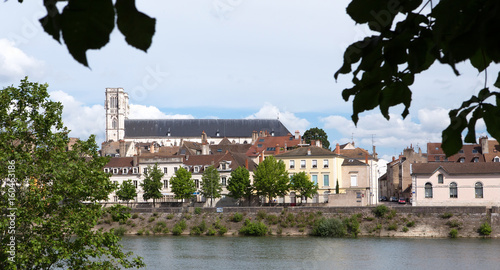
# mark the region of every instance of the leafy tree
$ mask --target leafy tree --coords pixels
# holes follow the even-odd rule
[[[307,203],[307,198],[313,198],[313,197],[317,192],[318,188],[317,184],[313,183],[305,172],[300,172],[296,174],[294,174],[291,178],[291,190],[294,190],[299,193],[301,197],[305,197]]]
[[[132,182],[132,180],[127,180],[123,182],[122,183],[119,189],[119,190],[116,191],[116,194],[119,199],[119,200],[126,201],[128,206],[129,201],[134,199],[137,195],[137,193],[136,188]]]
[[[172,191],[175,195],[176,200],[177,199],[188,199],[192,197],[194,192],[196,191],[195,183],[193,179],[191,179],[191,173],[189,172],[185,169],[181,167],[177,171],[174,177],[171,178]]]
[[[304,132],[303,137],[304,141],[309,144],[311,143],[311,140],[320,140],[324,149],[329,149],[330,145],[327,134],[326,133],[323,129],[315,127],[307,130]]]
[[[229,192],[228,196],[236,199],[247,198],[250,204],[250,198],[252,194],[252,188],[249,171],[244,167],[239,167],[230,173],[231,175],[228,181],[227,189]]]
[[[220,181],[220,175],[216,168],[213,166],[208,166],[203,173],[202,178],[201,189],[201,193],[204,197],[212,199],[211,200],[211,207],[213,202],[213,198],[219,198],[221,197],[222,189],[222,184]]]
[[[276,160],[273,156],[269,156],[264,159],[264,161],[259,164],[254,172],[254,188],[256,191],[258,196],[264,196],[269,198],[269,203],[274,198],[286,195],[290,187],[289,183],[288,172],[286,171],[284,162],[281,160]]]
[[[340,192],[339,183],[337,178],[335,190],[336,195],[337,194],[341,193]]]
[[[153,200],[153,206],[155,206],[155,200],[163,197],[160,190],[162,188],[162,184],[161,179],[164,175],[158,167],[157,162],[153,167],[149,166],[146,171],[144,181],[140,184],[143,189],[143,199],[146,201],[152,198]]]
[[[135,0],[116,0],[114,4],[112,0],[44,0],[43,3],[47,11],[47,15],[39,20],[45,32],[54,38],[57,42],[61,43],[61,36],[74,59],[85,66],[88,66],[86,55],[86,51],[90,49],[99,49],[105,46],[109,41],[111,33],[116,25],[121,33],[125,36],[125,40],[129,45],[146,52],[152,43],[152,38],[155,32],[155,28],[156,20],[137,10],[135,4]],[[60,7],[62,1],[67,3],[60,13],[56,4]]]
[[[341,74],[352,74],[354,87],[343,90],[342,97],[347,101],[353,96],[353,122],[358,123],[359,113],[379,107],[384,117],[389,119],[389,107],[404,104],[403,118],[409,114],[412,92],[409,87],[413,84],[416,75],[430,68],[436,61],[450,66],[456,75],[460,75],[455,64],[467,61],[480,72],[484,72],[485,84],[477,96],[473,96],[460,107],[449,112],[451,123],[442,133],[442,147],[447,156],[457,153],[462,147],[462,133],[467,127],[468,131],[464,141],[470,143],[476,143],[475,124],[481,117],[485,121],[488,133],[500,142],[500,92],[487,87],[487,67],[492,63],[500,63],[500,45],[498,35],[500,28],[500,0],[443,0],[439,1],[405,0],[396,1],[388,0],[352,0],[346,11],[356,23],[364,24],[377,33],[351,45],[345,50],[343,66],[335,73],[335,79]],[[493,85],[500,89],[500,75]],[[353,71],[353,64],[358,64]]]
[[[50,101],[46,84],[42,85],[30,82],[25,77],[18,87],[7,87],[0,91],[0,169],[0,206],[2,204],[0,224],[0,269],[116,269],[145,266],[140,258],[128,259],[129,255],[122,252],[119,242],[120,238],[112,233],[93,229],[104,211],[98,201],[106,200],[115,187],[103,169],[110,159],[99,156],[97,146],[93,135],[86,141],[82,140],[73,145],[72,150],[66,150],[69,142],[68,131],[62,121],[62,104]]]

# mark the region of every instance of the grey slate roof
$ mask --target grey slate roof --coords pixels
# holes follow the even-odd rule
[[[253,131],[266,131],[270,133],[274,132],[274,136],[285,136],[290,133],[286,127],[278,120],[272,119],[127,119],[125,122],[125,138],[156,137],[168,137],[167,135],[170,131],[170,137],[196,137],[200,136],[204,130],[208,137],[218,137],[217,132],[220,138],[227,137],[251,137]]]

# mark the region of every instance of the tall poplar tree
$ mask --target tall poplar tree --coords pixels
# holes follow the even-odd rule
[[[129,259],[129,254],[123,252],[119,243],[120,238],[112,233],[93,229],[103,212],[99,201],[106,200],[115,187],[103,169],[109,159],[99,155],[93,134],[88,140],[80,140],[68,150],[69,130],[62,124],[62,103],[50,101],[47,89],[48,85],[29,82],[25,77],[18,87],[7,87],[0,91],[0,165],[0,214],[0,269],[117,269],[144,266],[140,258]]]

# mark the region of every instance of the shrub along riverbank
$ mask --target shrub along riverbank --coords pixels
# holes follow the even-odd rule
[[[482,213],[461,211],[457,213],[450,212],[434,213],[417,213],[399,212],[402,208],[391,208],[384,205],[380,205],[376,207],[368,207],[332,212],[330,208],[308,208],[277,208],[273,207],[245,208],[240,211],[236,208],[231,209],[231,212],[217,213],[213,209],[193,208],[175,209],[182,210],[174,213],[162,212],[140,213],[131,213],[129,209],[117,206],[108,209],[98,223],[95,229],[111,230],[120,235],[126,234],[133,235],[204,235],[209,236],[224,235],[228,236],[247,235],[303,236],[342,237],[356,237],[360,236],[385,237],[500,237],[497,227],[490,224],[491,216]]]

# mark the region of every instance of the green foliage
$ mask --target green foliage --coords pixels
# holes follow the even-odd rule
[[[194,213],[197,215],[201,214],[202,210],[200,207],[195,207]]]
[[[131,216],[131,212],[130,214],[131,209],[128,207],[127,207],[120,205],[115,205],[113,206],[108,208],[109,213],[110,212],[112,220],[116,222],[122,221],[124,222],[128,220]]]
[[[126,201],[128,205],[128,203],[129,201],[134,199],[137,195],[137,192],[135,187],[131,180],[127,180],[123,182],[120,187],[115,193],[117,195],[118,199],[122,201]]]
[[[258,220],[262,220],[266,218],[267,214],[268,213],[264,210],[260,210],[257,212],[257,216],[256,216]]]
[[[305,172],[300,172],[298,173],[293,175],[290,180],[291,182],[290,189],[296,191],[300,197],[305,197],[307,202],[307,198],[312,198],[316,194],[318,189],[318,185],[312,182],[309,177]]]
[[[403,118],[408,115],[412,97],[410,86],[414,84],[415,75],[429,69],[436,61],[450,66],[456,75],[460,75],[455,64],[462,62],[470,63],[479,72],[483,72],[492,63],[500,63],[500,50],[497,39],[491,39],[498,31],[500,23],[500,2],[495,0],[464,1],[442,0],[433,5],[431,1],[426,1],[426,9],[422,8],[422,1],[394,1],[352,0],[346,11],[356,23],[364,24],[377,33],[349,45],[344,54],[344,63],[335,75],[352,73],[354,86],[343,90],[342,95],[345,101],[354,96],[352,120],[357,123],[361,112],[379,107],[384,117],[389,119],[389,108],[400,104],[404,105]],[[442,132],[442,148],[447,156],[457,153],[462,147],[462,132],[467,128],[468,132],[463,141],[471,143],[476,143],[475,125],[477,121],[483,117],[488,132],[496,139],[500,140],[500,93],[489,89],[485,84],[484,89],[480,90],[478,95],[464,102],[460,108],[450,111],[450,125]],[[500,75],[494,84],[495,88],[500,88]],[[486,99],[495,100],[495,104],[488,103]]]
[[[338,194],[340,193],[339,182],[337,178],[336,182],[335,193]]]
[[[389,210],[389,208],[387,206],[383,205],[379,205],[372,209],[372,211],[376,217],[381,218],[385,216],[385,215]]]
[[[56,7],[57,1],[43,1],[44,5],[47,11],[47,15],[39,20],[45,32],[61,44],[61,34],[68,49],[74,59],[85,66],[88,66],[86,55],[86,51],[90,49],[100,49],[106,45],[109,41],[111,33],[115,25],[115,16],[116,18],[116,25],[120,31],[125,37],[126,42],[130,45],[146,52],[152,43],[152,38],[155,32],[155,28],[156,20],[137,10],[135,5],[135,1],[117,0],[114,7],[112,1],[96,1],[72,0],[67,3],[63,9]],[[58,10],[62,10],[61,14]]]
[[[244,235],[251,236],[264,236],[268,232],[268,228],[265,224],[260,221],[255,222],[251,222],[247,219],[246,218],[245,224],[239,231],[239,233]]]
[[[450,230],[449,235],[450,238],[457,238],[458,236],[458,230],[454,228]]]
[[[167,219],[173,219],[174,215],[174,214],[171,213],[167,215],[166,218]]]
[[[481,224],[478,230],[478,233],[483,236],[489,236],[491,234],[492,230],[492,229],[489,223],[487,222],[483,222],[485,223]]]
[[[396,210],[395,209],[391,209],[393,210],[390,210],[389,214],[387,215],[387,219],[393,219],[397,214]]]
[[[415,221],[411,221],[407,223],[406,226],[409,227],[414,227],[415,225]]]
[[[153,200],[153,206],[155,206],[155,200],[163,197],[161,190],[163,186],[161,180],[164,174],[158,167],[157,163],[152,167],[148,166],[146,173],[144,174],[145,178],[143,182],[140,184],[143,190],[143,199],[146,201],[152,198]]]
[[[214,236],[217,232],[214,228],[210,227],[209,227],[206,233],[207,236]]]
[[[410,229],[406,226],[404,226],[402,230],[404,232],[408,232],[409,230]]]
[[[132,259],[120,249],[120,238],[112,233],[93,229],[104,212],[99,201],[107,200],[110,193],[116,188],[103,169],[110,159],[99,155],[94,135],[87,140],[80,140],[68,151],[69,131],[62,123],[62,103],[50,101],[46,85],[29,82],[27,78],[21,81],[19,87],[7,87],[0,91],[0,178],[4,182],[0,187],[0,200],[4,217],[15,214],[16,220],[15,232],[9,229],[9,224],[4,218],[0,224],[0,269],[40,269],[59,268],[63,269],[102,268],[115,269],[144,266],[140,258]],[[16,254],[12,257],[9,251],[10,236],[16,238]]]
[[[279,219],[278,216],[272,214],[268,214],[266,219],[268,223],[268,224],[272,224],[273,225],[278,224]]]
[[[343,223],[346,229],[347,234],[351,235],[353,237],[357,237],[360,232],[360,224],[358,220],[359,217],[356,215],[354,215],[349,218],[345,218],[343,221]]]
[[[115,229],[111,229],[111,232],[117,236],[123,236],[127,231],[126,227],[120,226],[119,227]]]
[[[324,130],[320,128],[316,127],[315,128],[311,128],[305,131],[303,135],[303,140],[304,138],[305,143],[310,144],[312,139],[313,140],[320,140],[324,149],[329,149],[330,145],[328,138],[328,136]]]
[[[239,167],[230,173],[232,174],[228,180],[227,189],[229,193],[228,196],[235,199],[248,198],[252,195],[252,188],[250,180],[250,175],[248,170],[244,167]]]
[[[343,223],[340,219],[334,218],[320,218],[322,219],[316,221],[313,226],[311,234],[314,236],[329,237],[344,237],[346,234],[346,229]]]
[[[220,235],[224,235],[228,230],[225,226],[220,226],[218,230],[218,234]]]
[[[398,225],[398,224],[394,222],[395,223],[392,223],[388,225],[387,230],[390,230],[397,231]]]
[[[154,221],[155,221],[156,218],[152,216],[152,217],[149,218],[148,221],[150,223]]]
[[[451,228],[456,228],[460,229],[462,225],[462,223],[457,220],[450,220],[446,222],[446,226],[447,225]]]
[[[183,231],[187,228],[187,224],[186,224],[185,220],[182,220],[175,224],[172,230],[173,235],[181,235]]]
[[[271,203],[272,198],[281,197],[287,194],[289,190],[289,183],[288,172],[286,171],[284,162],[281,160],[277,161],[273,156],[270,156],[265,158],[263,162],[260,163],[254,172],[254,188],[256,191],[258,196],[263,196],[268,197]]]
[[[132,217],[130,218],[135,219],[136,219],[140,216],[136,213],[132,214]]]
[[[212,207],[213,198],[219,198],[221,197],[222,189],[222,184],[220,180],[220,175],[216,168],[213,166],[208,166],[204,171],[202,177],[201,189],[200,191],[202,195],[206,198],[210,198],[211,200],[211,205]]]
[[[233,214],[232,215],[230,218],[231,221],[234,222],[239,222],[243,220],[243,215],[240,213],[237,212]]]
[[[189,172],[185,169],[181,167],[182,168],[179,168],[175,174],[175,176],[171,178],[171,181],[172,191],[175,195],[176,200],[177,199],[188,199],[192,197],[194,192],[196,191],[195,183],[193,179],[191,179],[191,173]]]
[[[451,213],[445,212],[447,213],[443,213],[440,217],[443,219],[448,219],[452,217],[453,215],[453,213]]]
[[[182,217],[187,220],[189,220],[193,217],[189,214],[185,213],[185,215],[184,213]]]

